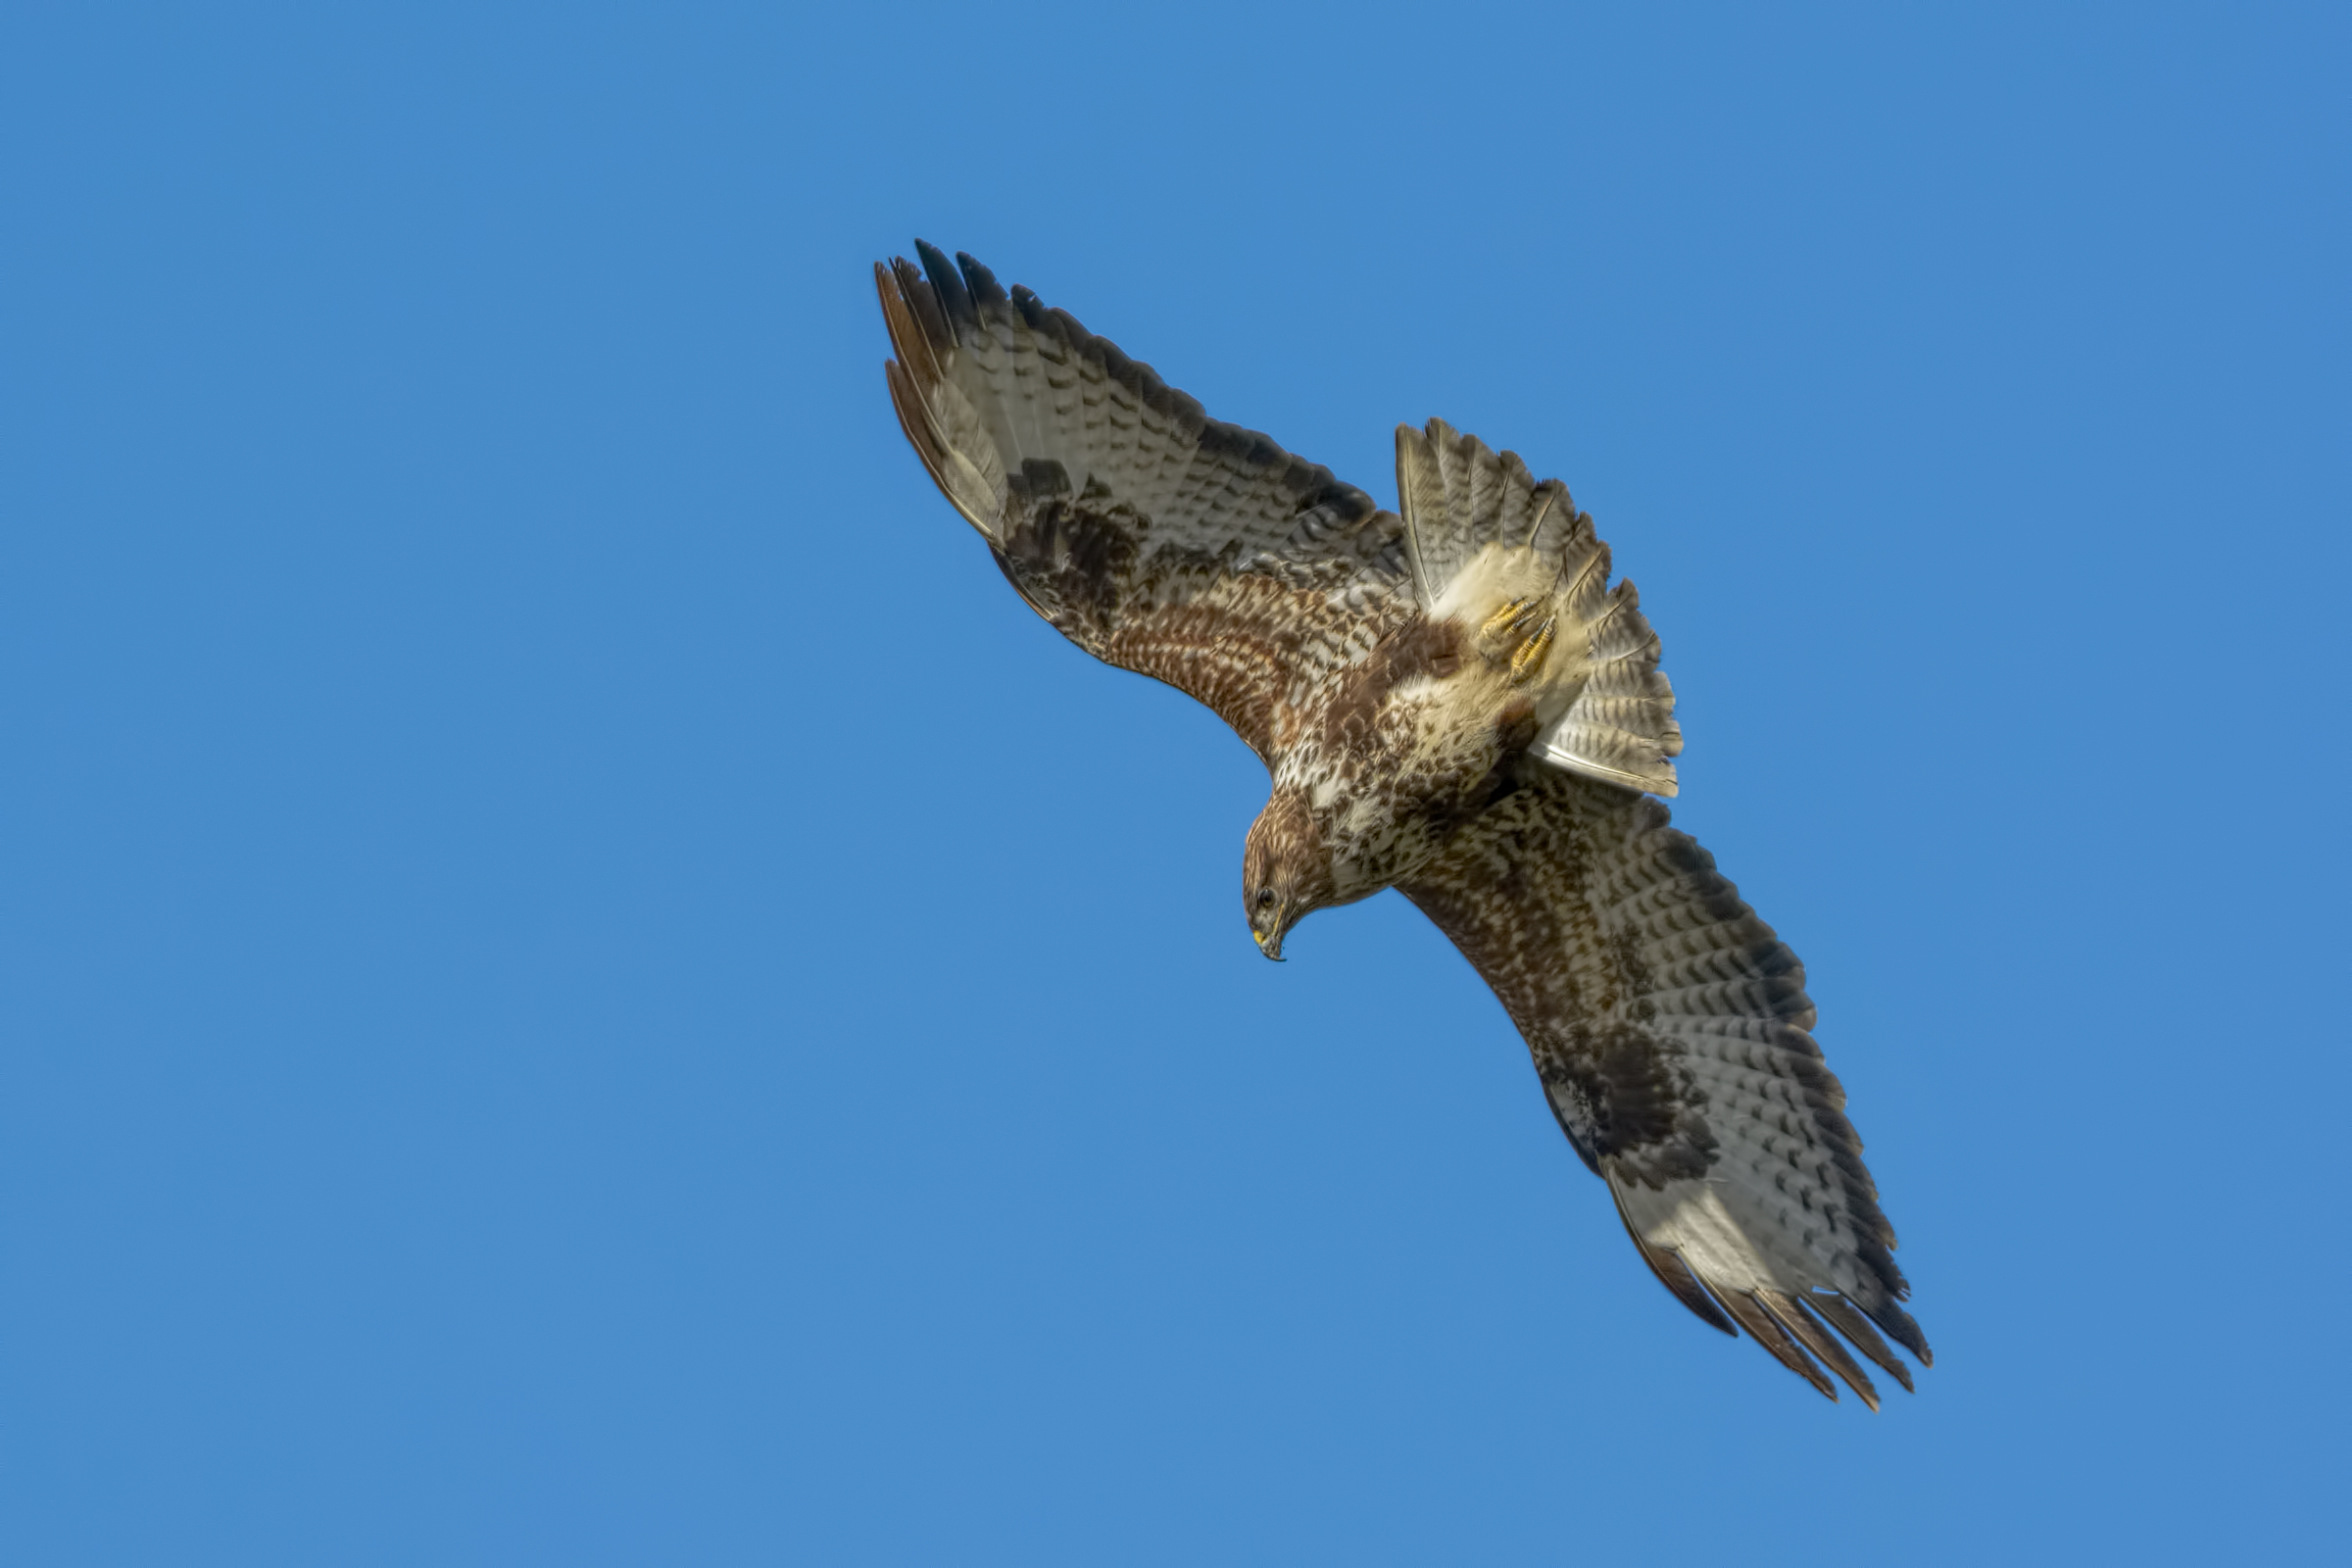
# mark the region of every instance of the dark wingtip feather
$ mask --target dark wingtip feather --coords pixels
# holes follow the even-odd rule
[[[932,356],[931,373],[937,377],[939,358],[954,348],[955,336],[935,290],[915,265],[899,258],[892,264],[902,301],[909,309],[920,325]]]
[[[1874,1385],[1841,1344],[1807,1311],[1801,1301],[1776,1292],[1757,1291],[1756,1297],[1765,1309],[1809,1351],[1845,1382],[1874,1413],[1880,1409],[1880,1399]]]
[[[1906,1392],[1916,1392],[1910,1371],[1879,1335],[1865,1316],[1842,1296],[1819,1294],[1807,1298],[1808,1303],[1859,1348],[1868,1358],[1895,1379]]]
[[[918,238],[915,245],[926,277],[930,282],[947,317],[953,322],[977,322],[977,317],[972,301],[956,268],[938,248]]]
[[[1053,339],[1060,336],[1056,314],[1049,310],[1032,290],[1022,285],[1015,285],[1010,294],[1011,304],[1029,329],[1042,338]]]
[[[1923,1366],[1933,1367],[1933,1355],[1916,1321],[1891,1298],[1887,1298],[1871,1304],[1866,1308],[1870,1316],[1888,1336],[1918,1358]]]
[[[993,310],[1002,310],[1009,305],[1008,298],[991,270],[968,253],[957,252],[956,262],[961,270],[965,285],[977,306]]]
[[[1718,1289],[1714,1293],[1724,1307],[1773,1356],[1808,1382],[1835,1403],[1838,1400],[1836,1385],[1757,1299],[1740,1292]]]

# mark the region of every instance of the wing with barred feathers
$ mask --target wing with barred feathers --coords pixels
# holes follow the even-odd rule
[[[1824,1362],[1875,1410],[1878,1395],[1836,1331],[1908,1390],[1911,1375],[1878,1331],[1929,1364],[1928,1344],[1899,1303],[1909,1293],[1888,1251],[1895,1243],[1843,1108],[1844,1095],[1808,1031],[1815,1020],[1800,963],[1655,800],[1522,760],[1507,791],[1399,889],[1438,924],[1491,985],[1529,1044],[1547,1101],[1578,1154],[1606,1181],[1642,1259],[1691,1311],[1728,1334],[1743,1327],[1774,1355],[1835,1399]]]
[[[1273,709],[1288,691],[1367,656],[1384,633],[1412,612],[1401,522],[1363,493],[1254,432],[1208,418],[1197,403],[1022,287],[1005,294],[985,267],[918,243],[921,269],[902,259],[875,270],[895,356],[885,370],[902,426],[939,488],[984,538],[1009,580],[1039,613],[1097,658],[1176,685],[1215,710],[1262,756],[1270,750]]]

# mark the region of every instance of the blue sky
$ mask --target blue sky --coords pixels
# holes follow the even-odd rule
[[[0,1552],[18,1563],[1040,1563],[2176,1560],[2322,1551],[2347,1465],[2343,1148],[2347,415],[2347,24],[2330,8],[1451,8],[1219,6],[1165,9],[12,8],[0,43]],[[1204,710],[1083,658],[1019,606],[899,438],[867,267],[918,235],[980,255],[1232,417],[1393,500],[1391,428],[1438,414],[1569,480],[1660,628],[1690,740],[1677,812],[1802,956],[1938,1363],[1874,1418],[1697,1325],[1646,1274],[1549,1118],[1507,1020],[1437,933],[1394,897],[1314,917],[1267,966],[1239,918],[1239,848],[1264,776]]]

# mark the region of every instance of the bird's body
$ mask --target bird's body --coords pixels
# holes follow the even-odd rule
[[[1819,1358],[1876,1405],[1871,1386],[1826,1320],[1908,1388],[1910,1376],[1871,1324],[1927,1360],[1926,1343],[1897,1303],[1905,1292],[1836,1078],[1821,1064],[1800,964],[1648,794],[1673,795],[1681,740],[1655,636],[1567,489],[1438,422],[1397,432],[1400,517],[1261,436],[1208,419],[1196,404],[1022,289],[1006,296],[984,268],[922,247],[923,270],[902,261],[876,272],[893,343],[890,387],[908,439],[1026,603],[1089,653],[1186,690],[1223,716],[1269,767],[1272,793],[1244,847],[1244,904],[1253,937],[1270,957],[1305,914],[1395,887],[1431,916],[1487,979],[1525,1037],[1553,1112],[1580,1157],[1606,1181],[1642,1257],[1690,1310],[1730,1333],[1735,1321],[1834,1398]]]

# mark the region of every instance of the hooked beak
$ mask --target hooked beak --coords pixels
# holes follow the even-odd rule
[[[1252,935],[1262,955],[1273,961],[1282,961],[1282,934],[1278,924],[1273,934],[1259,931],[1252,927]]]

